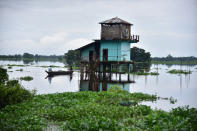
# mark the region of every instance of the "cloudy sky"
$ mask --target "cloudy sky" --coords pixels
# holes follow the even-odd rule
[[[170,54],[174,56],[197,56],[197,0],[71,0],[73,1],[67,0],[0,0],[0,54],[21,54],[25,52],[49,55],[51,54],[62,55],[70,49],[75,49],[90,42],[94,39],[100,39],[100,27],[99,22],[105,20],[118,16],[118,17],[135,25],[132,28],[132,34],[136,34],[140,35],[140,42],[131,46],[137,46],[151,52],[152,56],[166,56]]]

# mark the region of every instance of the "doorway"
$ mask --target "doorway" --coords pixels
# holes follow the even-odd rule
[[[89,51],[89,60],[90,62],[93,61],[93,51]]]
[[[103,49],[103,61],[108,61],[108,49]]]

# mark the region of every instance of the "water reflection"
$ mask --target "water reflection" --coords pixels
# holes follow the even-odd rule
[[[100,81],[96,83],[94,83],[88,80],[81,80],[80,83],[80,91],[106,91],[112,87],[114,86],[118,86],[123,89],[129,91],[130,91],[130,83],[116,83],[104,81]]]
[[[127,76],[127,80],[123,79],[122,78],[121,74],[114,74],[110,73],[112,74],[106,74],[106,78],[105,76],[104,78],[102,74],[100,74],[93,76],[93,74],[86,75],[85,79],[81,79],[80,82],[80,91],[106,91],[112,87],[115,86],[119,86],[121,88],[130,92],[130,84],[135,82],[132,80],[130,80],[130,75]],[[101,76],[98,76],[99,75]]]
[[[52,80],[54,77],[58,77],[56,76],[48,76],[44,79],[48,79],[49,84],[53,83],[52,82]],[[71,83],[73,76],[71,73],[70,75],[66,75],[69,76],[69,80]],[[62,75],[57,75],[60,76]]]
[[[49,84],[51,84],[52,80],[53,77],[46,77],[48,80]]]

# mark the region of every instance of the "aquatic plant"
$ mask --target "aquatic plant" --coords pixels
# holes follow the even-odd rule
[[[130,102],[153,101],[158,99],[155,95],[151,95],[139,93],[130,93],[122,90],[116,86],[105,92],[92,92],[60,93],[44,95],[38,95],[34,97],[31,101],[27,101],[19,104],[7,106],[4,109],[0,110],[0,126],[2,130],[46,130],[51,124],[62,130],[196,130],[197,128],[196,124],[197,120],[197,109],[193,108],[183,107],[176,108],[169,112],[158,110],[152,110],[149,106],[136,104],[136,105],[131,104],[127,106],[120,104],[122,102]]]
[[[52,65],[48,66],[42,65],[44,66],[38,66],[40,67],[47,68],[51,67],[54,68],[58,68],[62,66],[58,66]]]
[[[157,72],[150,72],[150,75],[159,75],[159,73]]]
[[[19,69],[15,71],[21,71],[22,73],[23,69]]]
[[[169,100],[171,104],[175,104],[177,101],[177,99],[175,99],[172,97],[170,97]]]
[[[33,80],[33,77],[29,76],[24,76],[26,77],[20,77],[20,80],[29,81]]]
[[[191,71],[181,70],[171,69],[173,70],[168,71],[168,73],[175,74],[191,74],[192,72]]]
[[[159,73],[157,72],[132,72],[133,74],[140,75],[159,75]]]
[[[177,101],[177,99],[176,99],[171,96],[170,98],[164,97],[158,97],[158,99],[167,100],[169,100],[170,104],[175,104]]]
[[[12,69],[12,66],[8,66],[8,69]]]
[[[6,65],[10,67],[16,66],[21,67],[28,66],[30,65],[23,65],[11,64]]]

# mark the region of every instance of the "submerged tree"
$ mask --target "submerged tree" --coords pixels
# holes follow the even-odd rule
[[[133,47],[132,49],[131,47],[130,53],[131,51],[130,55],[131,59],[132,60],[136,62],[148,62],[148,64],[151,60],[151,56],[150,52],[145,52],[145,50],[137,47]]]
[[[64,57],[68,65],[74,65],[72,64],[79,65],[80,57],[80,55],[79,51],[73,50],[69,50],[68,52],[64,54]]]

